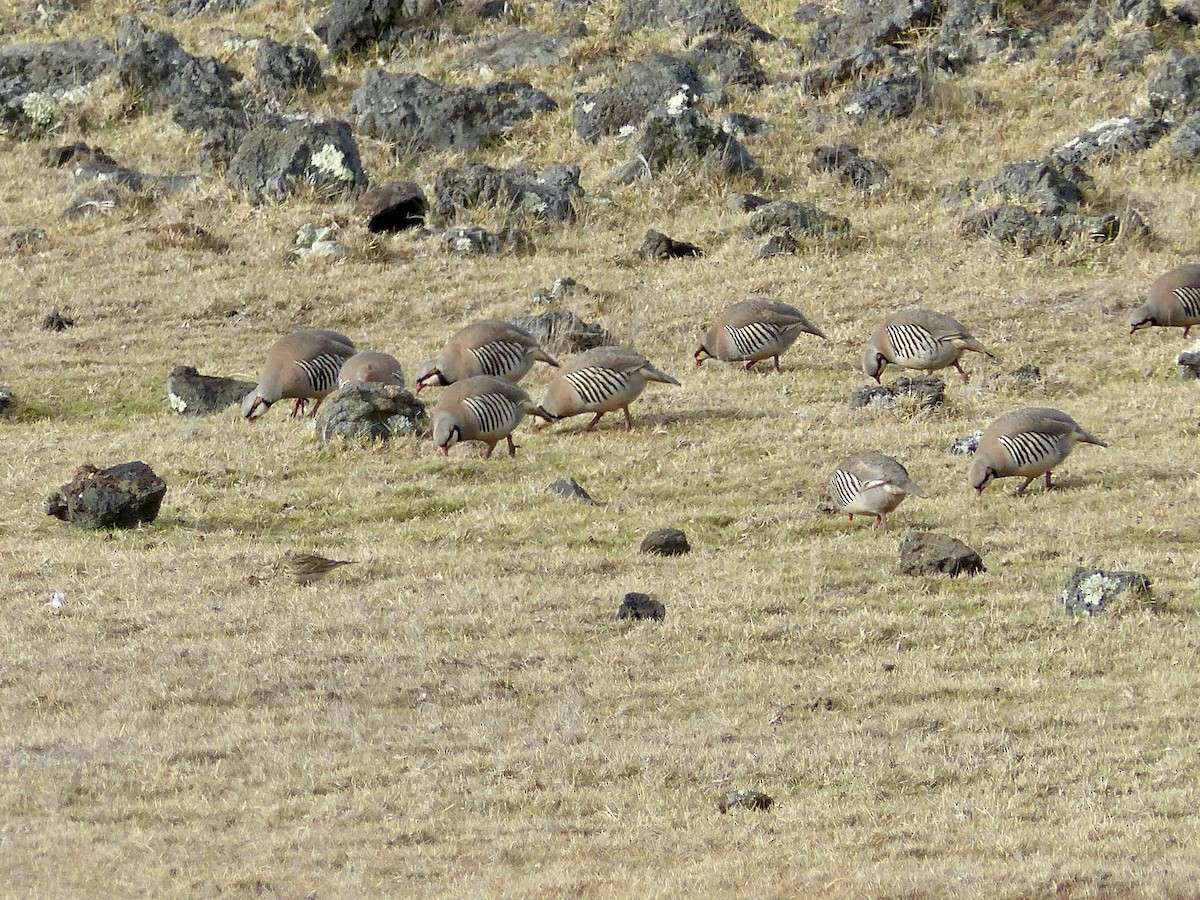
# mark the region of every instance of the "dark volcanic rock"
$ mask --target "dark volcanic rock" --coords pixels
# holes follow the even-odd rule
[[[754,40],[772,40],[772,36],[748,18],[737,3],[727,0],[623,0],[614,23],[614,34],[622,36],[644,27],[684,26],[688,40],[702,33],[742,34]]]
[[[392,233],[423,226],[428,210],[428,202],[420,186],[414,182],[391,182],[369,188],[357,201],[354,208],[355,217],[365,222],[368,230],[374,233]]]
[[[456,5],[426,0],[333,0],[328,10],[313,26],[313,31],[326,45],[331,56],[340,57],[364,50],[376,44],[390,45],[402,40],[407,33],[420,33],[430,25],[445,6],[452,7]]]
[[[1200,352],[1193,350],[1179,353],[1176,358],[1176,362],[1180,378],[1184,380],[1193,380],[1200,379]]]
[[[307,90],[319,90],[324,82],[319,58],[312,50],[296,45],[283,44],[265,37],[259,42],[256,52],[254,67],[259,83],[266,89],[274,93],[281,94],[300,89]]]
[[[52,312],[46,315],[39,326],[44,330],[61,332],[70,327],[73,327],[75,323],[73,318],[62,314],[57,307]]]
[[[1200,160],[1200,113],[1192,113],[1178,126],[1168,147],[1168,155],[1175,160],[1193,162]]]
[[[47,231],[43,228],[37,227],[27,227],[14,230],[7,235],[5,242],[10,249],[17,251],[30,251],[47,241],[49,236]]]
[[[799,245],[794,236],[788,231],[772,236],[760,246],[756,254],[757,259],[767,259],[775,256],[788,255],[793,255],[799,250]]]
[[[1119,155],[1146,150],[1171,130],[1169,124],[1157,116],[1149,115],[1125,115],[1097,123],[1053,151],[1052,158],[1054,165],[1059,168],[1073,164],[1078,165],[1090,160],[1107,161]]]
[[[247,382],[227,377],[201,375],[195,367],[183,365],[172,370],[167,380],[167,396],[170,407],[181,414],[196,415],[210,414],[241,403],[244,397],[258,386],[253,382]]]
[[[680,111],[656,110],[644,118],[639,136],[628,161],[618,172],[617,181],[627,183],[651,176],[669,166],[684,163],[710,166],[723,175],[761,174],[760,167],[734,136],[718,127],[695,109],[689,108]]]
[[[864,87],[853,92],[843,108],[844,113],[855,123],[862,123],[869,120],[884,121],[907,117],[915,110],[925,91],[924,81],[919,74],[901,73],[885,74],[868,82]]]
[[[931,374],[913,377],[902,377],[890,384],[870,385],[858,388],[852,393],[849,403],[851,410],[865,407],[890,408],[897,406],[903,398],[911,398],[918,406],[929,409],[939,406],[944,400],[945,382],[940,378]]]
[[[170,0],[166,7],[166,11],[180,18],[188,19],[200,16],[216,16],[245,11],[253,8],[259,4],[262,0]]]
[[[678,529],[668,528],[652,532],[645,537],[640,546],[640,552],[664,556],[673,556],[682,555],[690,552],[691,548],[685,533]]]
[[[830,60],[858,56],[865,49],[896,43],[912,31],[932,25],[940,5],[939,0],[850,0],[836,14],[823,18],[809,37],[801,51],[802,58],[813,60]]]
[[[703,251],[694,244],[673,239],[655,230],[651,229],[647,231],[642,244],[638,250],[638,256],[644,259],[665,259],[691,257],[698,257],[703,255]]]
[[[601,346],[606,346],[612,343],[611,335],[601,326],[586,322],[568,308],[550,311],[536,316],[520,316],[512,318],[511,323],[529,332],[543,348],[552,353],[578,353]]]
[[[1172,113],[1179,116],[1190,113],[1200,100],[1200,55],[1189,55],[1173,49],[1167,55],[1166,60],[1149,75],[1147,81],[1147,95],[1151,109],[1158,114]]]
[[[477,150],[501,137],[517,123],[539,112],[555,110],[557,106],[549,96],[524,82],[496,82],[479,89],[437,83],[414,73],[388,73],[376,68],[366,72],[361,85],[353,94],[349,113],[357,128],[367,135],[390,141],[407,152],[452,149],[466,151]]]
[[[635,592],[630,592],[625,594],[623,601],[616,614],[618,620],[628,619],[637,620],[645,619],[661,621],[665,616],[665,606],[660,602],[653,599],[647,594]]]
[[[547,487],[549,492],[561,498],[578,500],[588,504],[594,504],[595,502],[585,489],[572,477],[564,477],[556,480]]]
[[[539,175],[526,168],[498,169],[475,161],[456,169],[445,169],[439,175],[435,187],[434,210],[439,221],[451,220],[459,211],[482,207],[494,207],[513,214],[527,215],[553,222],[570,221],[574,216],[573,200],[584,193],[578,182],[580,171],[577,166],[550,166]]]
[[[486,67],[497,73],[524,66],[558,66],[566,60],[572,44],[587,35],[587,28],[581,23],[572,23],[554,35],[520,29],[511,29],[500,34],[496,38],[473,53],[468,60],[473,67]]]
[[[130,527],[155,521],[168,486],[145,462],[135,461],[101,470],[87,463],[81,466],[72,480],[45,501],[44,507],[47,514],[87,529],[114,527]]]
[[[849,236],[851,223],[846,218],[823,212],[811,203],[799,203],[791,201],[774,201],[756,208],[742,236],[745,241],[773,232],[786,231],[795,236],[810,236],[828,240]]]
[[[351,381],[325,399],[320,409],[316,431],[323,444],[336,437],[358,440],[387,439],[399,436],[411,436],[423,432],[427,423],[425,406],[408,391],[391,385],[375,382]]]
[[[1046,214],[1054,215],[1074,209],[1082,202],[1083,196],[1079,186],[1065,177],[1056,169],[1040,159],[1009,164],[994,176],[981,183],[975,192],[976,200],[997,194],[1006,200],[1015,200]]]
[[[281,128],[269,125],[260,126],[249,133],[230,162],[227,177],[232,186],[245,194],[254,203],[283,201],[301,186],[307,186],[324,199],[332,199],[353,193],[367,186],[367,178],[362,168],[358,149],[348,124],[336,120],[327,122],[294,122]]]
[[[445,230],[442,235],[442,240],[449,250],[461,254],[495,254],[507,249],[520,251],[528,249],[528,237],[524,231],[519,228],[511,226],[500,233],[495,233],[478,226],[457,226]]]
[[[713,36],[700,42],[685,54],[684,58],[694,66],[698,72],[726,88],[736,87],[757,90],[768,84],[767,75],[751,46],[724,36]]]
[[[957,539],[936,533],[911,531],[903,538],[898,549],[900,571],[904,574],[917,576],[921,575],[944,574],[954,577],[962,574],[973,575],[986,570],[978,553]]]
[[[1050,244],[1062,244],[1078,239],[1101,243],[1110,242],[1123,232],[1137,234],[1146,232],[1145,223],[1135,210],[1130,209],[1122,215],[1110,214],[1095,216],[1085,216],[1069,214],[1056,216],[1034,214],[1021,206],[1008,205],[969,216],[963,222],[961,228],[964,234],[990,237],[1015,245],[1025,253]]]
[[[45,132],[62,120],[61,106],[69,92],[92,82],[115,66],[116,57],[110,45],[101,37],[81,40],[68,40],[37,44],[19,44],[0,50],[0,133],[7,132],[20,137],[27,137]]]
[[[1074,572],[1068,584],[1060,594],[1059,601],[1067,613],[1090,615],[1100,615],[1115,601],[1128,597],[1144,603],[1150,601],[1151,581],[1147,576],[1141,573],[1129,571],[1108,571],[1078,567]]]
[[[830,171],[835,173],[839,182],[850,185],[865,193],[876,190],[884,185],[890,177],[885,167],[877,161],[860,156],[856,147],[844,144],[814,147],[809,165],[812,171]]]
[[[727,791],[718,802],[719,813],[726,814],[730,809],[743,808],[758,811],[766,811],[770,809],[774,802],[773,798],[766,794],[758,791],[747,789]]]
[[[15,401],[9,389],[0,383],[0,418],[8,418],[12,413],[16,405]]]
[[[578,94],[571,110],[576,131],[585,142],[594,142],[606,135],[615,134],[625,128],[638,126],[651,111],[664,105],[674,109],[689,106],[698,99],[719,99],[720,93],[699,72],[692,63],[681,57],[656,52],[627,64],[617,75],[613,85],[595,92]]]

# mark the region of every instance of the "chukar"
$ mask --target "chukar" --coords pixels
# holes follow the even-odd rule
[[[1078,441],[1104,447],[1108,445],[1084,430],[1066,413],[1050,408],[1024,408],[1009,412],[995,419],[982,433],[969,474],[970,483],[978,495],[995,478],[1019,476],[1027,479],[1015,494],[1022,494],[1037,477],[1044,474],[1046,490],[1051,489],[1051,471],[1065,459]]]
[[[404,384],[401,366],[397,359],[389,354],[376,351],[361,351],[348,359],[341,367],[338,377],[339,386],[355,381],[387,384],[402,388]]]
[[[1151,288],[1148,301],[1133,312],[1130,318],[1130,335],[1143,328],[1152,326],[1183,327],[1183,337],[1188,337],[1191,325],[1200,325],[1200,264],[1188,264],[1169,271],[1157,279]]]
[[[693,354],[698,368],[708,359],[713,358],[728,362],[746,362],[746,369],[751,370],[757,361],[773,358],[775,371],[780,371],[779,356],[791,346],[802,332],[826,339],[825,335],[808,321],[799,310],[788,304],[760,297],[733,303],[720,314],[706,333]]]
[[[490,375],[517,382],[540,360],[556,367],[560,364],[542,349],[533,336],[523,329],[502,321],[486,320],[465,327],[450,337],[437,357],[424,363],[419,369],[415,382],[417,392],[428,386],[445,386],[476,375]]]
[[[461,441],[481,441],[487,446],[484,458],[489,458],[498,442],[506,438],[510,457],[515,456],[516,448],[511,434],[528,413],[534,412],[536,408],[528,394],[517,385],[506,379],[485,375],[480,375],[457,381],[439,396],[431,415],[433,439],[446,456],[452,446]]]
[[[927,493],[911,479],[905,467],[893,458],[876,452],[869,452],[858,456],[847,457],[839,462],[830,479],[830,492],[835,503],[846,512],[851,521],[856,514],[876,516],[872,526],[886,528],[886,514],[892,511],[910,494],[927,498]]]
[[[637,399],[650,381],[679,386],[679,382],[654,366],[642,355],[632,350],[610,346],[591,349],[576,357],[554,374],[544,398],[534,413],[550,422],[587,412],[595,413],[594,418],[580,431],[591,431],[605,413],[620,409],[624,410],[627,431],[633,429],[629,405]],[[534,430],[540,430],[540,423]]]
[[[268,352],[260,382],[242,401],[243,417],[252,420],[259,417],[273,404],[281,399],[295,399],[291,417],[303,412],[309,398],[317,401],[310,414],[314,416],[321,402],[338,384],[338,374],[343,364],[355,354],[354,344],[345,336],[329,329],[306,329],[293,332],[278,339]]]
[[[880,382],[882,373],[887,363],[928,373],[950,366],[954,367],[965,384],[969,380],[958,360],[964,351],[971,350],[994,358],[959,322],[947,315],[923,309],[909,309],[889,315],[876,329],[865,347],[862,364],[865,374]]]

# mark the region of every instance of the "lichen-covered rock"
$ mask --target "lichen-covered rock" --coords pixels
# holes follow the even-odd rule
[[[692,550],[685,533],[681,529],[668,528],[657,530],[646,535],[640,546],[640,552],[663,556],[674,556],[687,554]]]
[[[321,407],[317,423],[317,433],[322,443],[337,437],[356,440],[386,440],[394,437],[418,435],[427,429],[427,417],[424,404],[406,390],[387,384],[373,382],[351,381],[325,399]]]
[[[247,135],[230,162],[227,177],[232,186],[246,195],[252,203],[281,202],[302,186],[313,190],[322,199],[333,199],[353,194],[367,186],[367,177],[363,170],[357,145],[347,123],[335,120],[326,122],[294,122],[281,128],[271,125],[258,126]]]
[[[263,0],[169,0],[165,11],[184,20],[200,16],[208,16],[212,17],[250,10],[259,4]]]
[[[924,81],[920,75],[906,72],[897,72],[883,75],[871,80],[861,88],[853,92],[843,107],[843,111],[850,120],[860,124],[869,120],[884,121],[899,119],[911,115],[926,92]]]
[[[357,201],[354,208],[354,216],[365,223],[368,230],[374,233],[393,233],[423,226],[430,206],[423,191],[416,182],[404,181],[384,184],[371,187]]]
[[[790,232],[785,231],[779,234],[772,235],[759,247],[756,253],[756,259],[768,259],[776,256],[793,255],[799,251],[799,244]]]
[[[978,445],[983,433],[982,429],[977,429],[972,432],[962,437],[956,438],[952,440],[949,448],[949,452],[954,455],[973,455],[978,448]]]
[[[899,39],[917,30],[932,25],[941,5],[940,0],[849,0],[836,14],[823,17],[801,49],[801,58],[808,60],[828,60],[858,56],[865,49],[897,43]]]
[[[226,377],[202,375],[194,366],[181,365],[172,370],[166,382],[168,404],[178,413],[189,415],[202,415],[214,413],[240,403],[245,396],[256,387],[256,383]]]
[[[573,44],[580,39],[587,36],[587,28],[581,22],[569,24],[555,34],[548,34],[517,28],[503,32],[468,56],[468,63],[475,68],[484,68],[498,73],[525,66],[538,67],[548,67],[560,65],[565,61]]]
[[[579,93],[572,108],[574,126],[579,137],[586,142],[597,142],[602,137],[638,127],[651,111],[659,107],[683,108],[700,99],[719,100],[722,94],[687,59],[656,51],[641,59],[630,62],[619,71],[613,85],[595,92]]]
[[[1059,601],[1067,613],[1092,616],[1105,612],[1115,601],[1128,599],[1147,604],[1150,599],[1151,581],[1145,574],[1129,571],[1109,571],[1079,567],[1075,571],[1067,585],[1060,594]]]
[[[101,470],[90,464],[81,466],[71,481],[45,501],[44,507],[47,514],[87,529],[118,527],[126,528],[153,522],[157,517],[167,489],[166,483],[144,462],[134,461]]]
[[[667,109],[653,111],[644,119],[635,145],[628,161],[618,172],[617,181],[627,183],[651,176],[669,166],[684,164],[709,166],[722,175],[761,174],[759,165],[734,136],[723,130],[693,108],[679,110]]]
[[[1082,192],[1078,185],[1068,179],[1058,170],[1041,160],[1030,160],[1007,165],[994,176],[982,182],[974,193],[977,200],[997,194],[1006,200],[1015,200],[1045,214],[1056,215],[1076,208],[1083,199]]]
[[[593,348],[612,344],[611,335],[601,326],[586,322],[570,309],[557,309],[535,316],[519,316],[512,319],[512,324],[529,332],[543,348],[552,353],[580,353]]]
[[[1170,130],[1169,124],[1156,115],[1123,115],[1095,124],[1052,152],[1052,157],[1055,167],[1060,168],[1073,164],[1081,164],[1090,160],[1107,161],[1119,155],[1143,151],[1157,142]]]
[[[519,122],[537,113],[555,110],[557,105],[552,98],[525,82],[495,82],[478,89],[436,82],[415,73],[390,73],[374,68],[367,71],[360,86],[353,94],[349,114],[358,129],[367,135],[389,141],[408,152],[453,149],[464,151],[477,150],[497,140]]]
[[[1147,79],[1147,96],[1151,110],[1159,115],[1172,113],[1179,117],[1191,112],[1200,100],[1200,54],[1185,54],[1177,50],[1171,50],[1163,63],[1150,73]]]
[[[255,72],[260,84],[271,93],[282,94],[297,90],[318,90],[322,86],[323,78],[319,58],[312,50],[298,45],[283,44],[265,37],[259,41],[254,62]]]
[[[91,83],[114,67],[117,58],[108,42],[99,37],[92,38],[14,45],[0,50],[0,132],[26,138],[46,133],[62,122],[68,108],[86,99]]]
[[[704,33],[739,34],[758,41],[773,40],[772,35],[749,19],[738,4],[730,0],[623,0],[618,10],[613,30],[616,35],[623,36],[645,27],[683,26],[688,39]]]
[[[526,168],[500,169],[478,162],[471,162],[461,167],[442,170],[435,185],[434,212],[439,221],[452,220],[460,211],[483,207],[493,207],[503,211],[553,222],[567,222],[574,218],[574,199],[584,194],[579,184],[580,171],[577,166],[550,166],[540,175]]]
[[[850,223],[847,218],[823,212],[813,204],[788,201],[773,201],[755,209],[742,236],[744,240],[751,240],[769,233],[787,231],[796,236],[816,237],[825,240],[833,240],[850,236]]]
[[[972,215],[963,220],[961,227],[963,234],[975,236],[988,236],[1014,245],[1025,252],[1053,244],[1062,244],[1081,239],[1095,243],[1108,243],[1123,233],[1133,235],[1146,234],[1147,228],[1137,211],[1130,209],[1119,215],[1111,214],[1088,216],[1069,214],[1055,216],[1039,215],[1019,206],[1008,205]]]
[[[879,384],[860,387],[852,393],[849,403],[850,409],[869,408],[894,408],[907,401],[922,409],[931,409],[941,405],[944,399],[945,383],[940,377],[929,375],[912,377],[902,377],[889,384]]]
[[[335,225],[318,225],[314,223],[304,223],[297,230],[295,247],[289,252],[289,259],[294,262],[301,262],[319,259],[338,260],[348,258],[351,253],[350,248],[337,237],[341,230]]]
[[[665,616],[665,606],[660,602],[643,593],[635,592],[630,592],[625,594],[623,601],[616,614],[616,619],[647,620],[661,621]]]
[[[912,531],[905,535],[898,548],[899,566],[901,573],[916,576],[943,574],[953,577],[964,574],[973,575],[986,570],[979,554],[960,540],[937,533]]]

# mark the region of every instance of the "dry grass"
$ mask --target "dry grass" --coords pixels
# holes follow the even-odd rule
[[[24,405],[0,430],[0,598],[0,884],[9,895],[747,895],[1190,896],[1196,886],[1200,765],[1193,744],[1200,684],[1195,386],[1173,378],[1179,332],[1124,335],[1124,313],[1158,273],[1197,255],[1196,174],[1168,162],[1164,147],[1093,169],[1101,198],[1143,210],[1157,237],[1024,255],[963,236],[935,188],[1034,155],[1138,101],[1140,81],[1052,69],[1047,61],[988,65],[940,87],[934,106],[905,123],[852,127],[793,87],[794,51],[779,46],[759,51],[778,83],[730,105],[769,118],[777,130],[749,144],[769,175],[768,190],[851,217],[855,241],[759,263],[722,198],[754,184],[673,176],[626,187],[609,181],[627,151],[616,140],[585,147],[570,135],[571,70],[527,73],[564,105],[479,157],[494,164],[580,162],[589,197],[575,226],[533,229],[536,254],[477,260],[448,257],[435,239],[348,237],[370,253],[339,265],[285,265],[298,224],[349,218],[308,198],[254,209],[211,179],[189,192],[76,223],[58,217],[75,189],[65,173],[35,164],[42,148],[82,137],[146,172],[192,171],[195,144],[164,116],[126,116],[0,150],[0,228],[46,227],[47,244],[0,259],[6,323],[0,377]],[[532,291],[568,274],[591,289],[570,305],[680,378],[681,389],[652,386],[634,409],[637,429],[574,437],[566,425],[520,434],[518,458],[483,461],[468,447],[443,459],[427,441],[319,448],[308,427],[274,411],[252,428],[231,413],[191,422],[167,409],[163,380],[176,364],[253,377],[271,340],[295,326],[333,326],[414,366],[469,320],[533,312]],[[935,413],[850,412],[860,346],[873,320],[913,303],[955,314],[997,353]],[[1005,482],[975,502],[949,440],[1020,404],[1060,406],[1113,446],[1080,448],[1060,471],[1061,491],[1015,499]],[[39,504],[85,460],[104,464],[143,458],[170,484],[161,519],[135,532],[84,534],[43,516]],[[753,291],[798,304],[832,341],[801,340],[777,376],[690,362],[695,339],[717,309]],[[870,449],[897,455],[933,496],[902,505],[886,535],[816,510],[830,466],[844,453]],[[1054,598],[1077,564],[1149,573],[1158,603],[1083,622],[1063,617]],[[898,576],[895,547],[909,526],[947,531],[980,550],[989,572],[968,581]],[[295,40],[322,4],[281,2],[214,22],[168,23],[192,51],[219,52],[222,28]],[[812,145],[849,139],[893,170],[894,184],[868,200],[805,167]],[[10,41],[110,31],[124,4],[98,0],[51,29],[7,13]],[[373,181],[412,177],[430,188],[451,155],[405,158],[369,139],[361,147]],[[270,568],[290,548],[359,560],[316,585],[298,588]],[[648,226],[706,247],[704,259],[661,264],[630,260]],[[620,624],[612,617],[626,590],[645,590],[668,606],[663,624]],[[685,528],[695,552],[669,561],[639,555],[641,536],[665,525]],[[448,40],[401,64],[470,80],[461,47]],[[737,786],[764,790],[778,801],[772,812],[717,814],[719,794]],[[153,241],[143,228],[192,222],[229,246]],[[564,504],[544,488],[564,473],[578,478],[600,505]],[[1027,363],[1042,367],[1044,384],[1021,390],[986,378]],[[588,13],[590,57],[605,58],[609,1]],[[342,109],[360,70],[347,64],[317,108]],[[795,41],[790,4],[770,4],[759,21]],[[62,334],[39,330],[40,317],[58,306],[78,323]],[[675,36],[660,32],[611,48],[623,54]],[[527,4],[526,22],[549,27],[548,4]],[[111,85],[96,109],[127,108]],[[56,589],[69,601],[57,614],[43,604]]]

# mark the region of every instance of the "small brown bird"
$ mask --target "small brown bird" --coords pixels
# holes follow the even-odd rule
[[[521,388],[509,380],[492,376],[480,375],[457,381],[439,396],[431,414],[433,437],[436,444],[446,456],[452,446],[461,441],[481,441],[487,446],[484,458],[490,458],[497,443],[506,438],[510,457],[515,456],[516,448],[511,434],[525,417],[536,409],[529,395]]]
[[[794,306],[765,298],[756,297],[732,304],[720,314],[706,333],[694,353],[696,367],[713,358],[729,362],[746,362],[745,370],[751,370],[758,361],[773,357],[775,370],[780,371],[779,356],[791,346],[802,332],[826,339],[825,335],[817,328]]]
[[[339,386],[355,381],[381,383],[403,388],[404,382],[401,366],[397,359],[389,354],[376,351],[361,351],[348,359],[341,367],[338,377]]]
[[[910,494],[923,498],[929,495],[911,479],[905,467],[895,459],[876,452],[869,452],[861,455],[848,457],[840,461],[832,474],[829,485],[831,495],[837,505],[846,512],[851,521],[856,514],[876,516],[872,527],[887,529],[886,515],[897,507]]]
[[[486,375],[504,378],[515,383],[525,376],[538,360],[558,368],[559,363],[542,349],[535,338],[525,330],[503,321],[485,320],[465,327],[450,337],[437,357],[424,363],[419,369],[415,383],[417,393],[427,386],[445,386],[473,376]]]
[[[314,416],[322,401],[338,384],[338,373],[345,362],[356,353],[349,338],[335,331],[324,329],[306,329],[293,332],[278,339],[268,352],[260,382],[242,401],[243,416],[249,420],[257,419],[273,404],[282,398],[295,399],[291,418],[303,412],[309,398],[317,400],[310,414]]]
[[[679,386],[679,382],[655,367],[642,355],[632,350],[610,346],[591,349],[576,357],[554,374],[541,403],[534,413],[550,422],[586,412],[596,413],[594,417],[581,431],[591,431],[605,413],[620,409],[624,411],[627,431],[632,430],[632,420],[628,405],[638,398],[650,381]],[[540,423],[534,430],[540,430]]]
[[[969,380],[958,360],[967,349],[994,358],[959,322],[947,315],[923,309],[909,309],[890,315],[877,327],[865,347],[862,364],[863,372],[878,382],[887,363],[928,373],[950,366],[954,366],[964,384]]]
[[[990,423],[981,436],[969,474],[970,483],[978,496],[994,478],[1021,476],[1027,480],[1015,493],[1022,494],[1037,477],[1044,474],[1046,490],[1052,489],[1051,471],[1067,457],[1077,441],[1104,447],[1108,445],[1084,430],[1066,413],[1052,408],[1023,408],[1006,413]]]
[[[1187,264],[1172,270],[1159,277],[1151,287],[1149,299],[1130,315],[1130,335],[1143,328],[1154,326],[1183,327],[1183,337],[1188,337],[1192,325],[1200,325],[1200,264]]]
[[[281,560],[280,564],[283,571],[297,584],[308,584],[321,579],[337,568],[355,563],[354,561],[329,559],[315,554],[299,553],[288,553]]]

